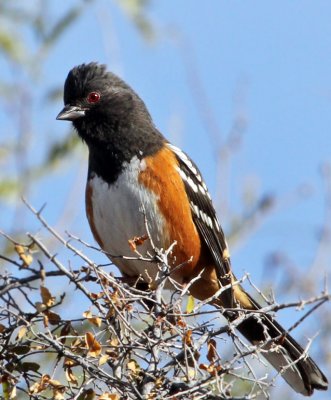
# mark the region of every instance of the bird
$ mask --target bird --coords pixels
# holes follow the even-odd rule
[[[156,127],[144,102],[132,88],[103,64],[92,62],[79,65],[70,70],[64,84],[64,107],[57,116],[57,120],[71,121],[78,134],[87,145],[89,152],[87,180],[85,196],[87,218],[94,237],[101,248],[108,254],[123,276],[133,281],[141,279],[153,288],[159,273],[158,265],[132,256],[132,238],[139,238],[139,254],[151,254],[154,248],[167,249],[174,244],[168,260],[171,280],[182,286],[189,285],[189,292],[195,299],[206,300],[222,292],[212,303],[222,308],[224,316],[231,321],[237,318],[236,307],[251,312],[236,328],[251,344],[267,343],[262,354],[295,391],[306,396],[313,395],[314,389],[327,390],[328,380],[320,369],[299,344],[271,315],[262,312],[257,319],[253,312],[262,309],[259,303],[238,284],[231,267],[230,254],[226,240],[206,185],[197,166],[184,151],[170,143]]]

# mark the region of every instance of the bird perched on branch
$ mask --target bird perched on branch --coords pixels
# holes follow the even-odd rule
[[[141,238],[139,250],[143,254],[152,250],[151,240],[146,237],[147,230],[156,247],[166,249],[176,242],[169,259],[171,278],[181,286],[198,277],[190,287],[190,293],[196,298],[202,300],[210,298],[223,287],[229,287],[213,302],[224,308],[239,308],[253,311],[252,315],[244,319],[237,329],[253,344],[260,344],[268,339],[263,355],[295,390],[304,395],[311,395],[315,389],[326,390],[329,382],[314,361],[306,355],[302,347],[269,315],[260,313],[257,319],[253,312],[262,307],[238,284],[232,272],[227,244],[205,183],[196,165],[183,151],[168,142],[157,129],[143,101],[123,80],[107,70],[104,65],[90,63],[77,66],[69,72],[64,88],[64,107],[56,119],[70,121],[89,148],[89,164],[86,191],[86,212],[93,235],[102,249],[112,255],[133,256],[129,241],[136,237]],[[117,257],[112,259],[124,276],[134,278],[140,277],[148,283],[153,283],[159,271],[155,263]],[[234,311],[225,311],[224,315],[231,321],[239,315]]]

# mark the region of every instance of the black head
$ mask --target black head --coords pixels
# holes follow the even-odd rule
[[[75,67],[69,73],[64,86],[64,109],[58,114],[57,119],[72,121],[78,133],[82,137],[89,147],[89,176],[96,173],[109,183],[114,182],[121,171],[123,163],[128,162],[134,157],[142,158],[158,151],[162,146],[165,140],[155,127],[143,101],[138,96],[125,82],[115,75],[107,71],[105,66],[95,63],[89,63]]]
[[[120,129],[125,129],[126,126],[133,125],[138,127],[142,124],[152,125],[151,118],[143,102],[135,92],[122,80],[114,74],[107,71],[105,66],[93,62],[88,64],[83,64],[73,68],[69,73],[65,82],[64,89],[64,102],[65,106],[62,111],[58,114],[57,119],[72,121],[80,136],[88,142],[93,141],[108,141],[114,133]]]

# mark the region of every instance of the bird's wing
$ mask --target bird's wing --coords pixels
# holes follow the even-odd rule
[[[168,143],[169,148],[175,153],[179,163],[178,170],[184,182],[186,191],[190,204],[194,221],[201,236],[211,254],[216,266],[218,277],[223,286],[231,282],[231,268],[228,248],[224,234],[220,225],[210,196],[207,188],[197,167],[189,157],[180,149]]]

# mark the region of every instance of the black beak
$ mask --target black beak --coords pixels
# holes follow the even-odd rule
[[[58,120],[62,120],[73,121],[77,119],[85,116],[85,110],[78,106],[76,106],[66,105],[57,116],[56,119]]]

